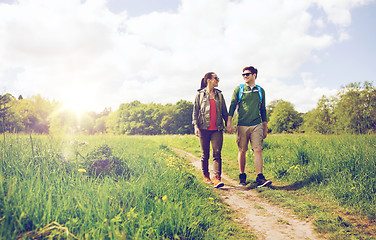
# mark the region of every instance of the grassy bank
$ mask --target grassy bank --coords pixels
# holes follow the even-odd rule
[[[230,209],[220,202],[219,198],[214,192],[195,177],[186,162],[173,154],[167,145],[146,137],[125,137],[97,136],[70,138],[61,138],[46,136],[32,136],[8,135],[2,137],[0,141],[1,154],[0,165],[0,239],[58,238],[81,239],[246,239],[253,238],[232,222]]]

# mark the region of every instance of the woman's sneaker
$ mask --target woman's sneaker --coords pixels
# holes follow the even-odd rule
[[[213,180],[213,183],[215,188],[219,188],[224,186],[224,184],[221,180],[221,179],[220,175],[216,175]]]
[[[209,184],[213,184],[213,183],[210,178],[210,174],[209,173],[205,173],[204,176],[203,181],[204,179],[204,182]]]
[[[239,176],[239,185],[244,186],[246,185],[246,177],[247,177],[246,173],[241,173]]]
[[[272,181],[270,180],[265,179],[264,175],[263,174],[259,174],[256,179],[257,186],[258,188],[263,187],[265,187],[271,185]]]

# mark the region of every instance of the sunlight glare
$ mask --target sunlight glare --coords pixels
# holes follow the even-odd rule
[[[63,107],[64,109],[68,109],[74,111],[78,116],[82,114],[85,111],[89,111],[93,110],[91,109],[94,103],[92,98],[90,92],[86,90],[81,90],[86,88],[80,88],[78,89],[72,89],[69,91],[69,95],[65,96],[65,98],[63,101]]]

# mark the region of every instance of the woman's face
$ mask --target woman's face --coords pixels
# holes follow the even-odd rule
[[[213,75],[212,73],[212,78],[209,80],[212,84],[214,87],[218,87],[219,79],[215,73]]]

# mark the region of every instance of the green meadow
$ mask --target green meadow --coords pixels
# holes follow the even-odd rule
[[[315,226],[315,230],[329,239],[376,239],[376,229],[374,224],[376,219],[376,135],[315,135],[293,134],[283,134],[279,135],[270,135],[265,139],[263,152],[264,162],[264,175],[273,181],[273,187],[257,189],[266,199],[283,207],[289,208],[302,219],[312,219]],[[225,135],[222,153],[224,172],[233,179],[238,180],[238,171],[236,137],[232,135]],[[172,137],[160,137],[173,146],[184,149],[200,157],[200,150],[197,137],[191,136],[174,136]],[[247,188],[255,190],[255,177],[253,159],[253,154],[250,150],[247,154],[246,172],[250,180]]]
[[[0,239],[240,239],[253,238],[233,222],[231,210],[221,203],[219,197],[215,193],[192,174],[192,170],[188,164],[171,152],[168,146],[147,137],[101,136],[94,136],[70,138],[58,138],[47,136],[7,135],[1,140],[0,183]]]
[[[190,135],[148,136],[91,136],[57,137],[42,135],[2,135],[0,142],[0,239],[173,239],[251,239],[256,238],[232,220],[235,216],[228,206],[221,202],[217,191],[203,183],[199,174],[183,159],[174,154],[172,148],[180,148],[199,157],[200,149],[197,137]],[[316,230],[330,239],[374,239],[375,231],[372,227],[376,214],[376,161],[376,135],[296,135],[269,135],[264,143],[264,174],[274,182],[271,188],[256,189],[265,199],[295,212],[300,218],[313,220]],[[237,150],[235,135],[225,135],[222,154],[224,172],[234,179],[238,179]],[[255,189],[253,155],[251,151],[247,154],[247,174],[249,178],[248,190]]]

